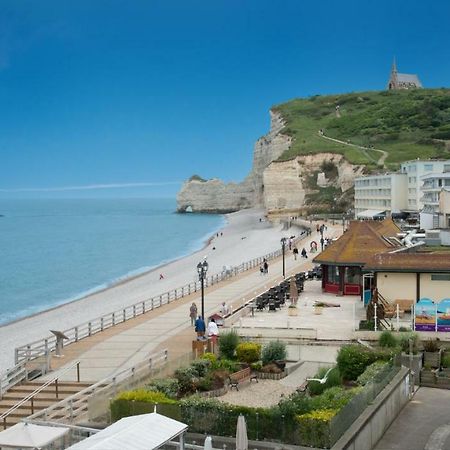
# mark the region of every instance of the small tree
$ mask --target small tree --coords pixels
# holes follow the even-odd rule
[[[286,344],[284,342],[278,341],[271,341],[263,348],[262,353],[262,360],[264,365],[265,365],[278,360],[285,360],[287,356]]]
[[[235,355],[236,347],[238,346],[240,339],[236,332],[232,329],[231,331],[221,334],[219,341],[219,350],[221,358],[230,359],[234,359]]]

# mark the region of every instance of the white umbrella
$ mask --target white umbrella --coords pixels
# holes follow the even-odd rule
[[[236,441],[236,450],[248,450],[248,444],[247,431],[246,422],[244,417],[241,413],[238,418],[237,424]]]
[[[1,432],[0,433],[0,447],[6,447],[34,449],[43,447],[51,443],[60,438],[69,432],[69,428],[44,426],[20,422],[15,425]]]
[[[204,450],[213,450],[212,444],[212,440],[211,436],[207,436],[205,440],[204,446]]]

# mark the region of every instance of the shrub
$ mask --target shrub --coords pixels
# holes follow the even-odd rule
[[[357,378],[357,383],[362,386],[366,385],[369,382],[375,379],[378,374],[385,369],[388,365],[388,363],[384,361],[375,361],[375,362],[368,366],[364,372]]]
[[[178,380],[171,378],[165,379],[156,379],[151,381],[147,386],[148,390],[161,392],[165,395],[170,398],[176,398],[178,393],[179,385]]]
[[[389,331],[383,331],[380,336],[379,339],[379,345],[382,347],[393,348],[397,346],[398,342],[396,337]]]
[[[310,395],[318,395],[323,393],[327,389],[334,386],[339,386],[342,382],[342,378],[338,368],[334,367],[328,374],[326,381],[322,384],[317,381],[309,381],[308,386],[308,391]],[[328,372],[329,368],[324,367],[320,369],[314,377],[320,379],[324,377],[327,372]]]
[[[141,389],[137,390],[125,391],[119,394],[116,398],[116,400],[123,400],[143,402],[152,403],[157,403],[174,404],[177,402],[174,400],[169,398],[164,394],[160,392]]]
[[[349,380],[356,380],[358,376],[362,374],[366,368],[368,366],[377,360],[384,360],[386,361],[391,359],[394,353],[392,350],[388,351],[387,350],[379,351],[364,348],[358,345],[353,344],[343,346],[340,350],[337,357],[337,365],[344,379]]]
[[[200,356],[200,359],[202,359],[210,361],[211,367],[213,367],[217,361],[217,358],[215,354],[214,353],[206,352],[204,354]]]
[[[442,367],[445,368],[449,368],[450,366],[450,355],[445,355],[442,359]]]
[[[199,391],[209,391],[213,389],[214,381],[212,376],[210,375],[201,379],[197,382],[196,386]]]
[[[336,415],[337,411],[329,408],[327,409],[316,410],[297,416],[299,433],[302,445],[324,448],[330,448],[331,443],[330,420]]]
[[[194,360],[191,364],[191,366],[194,372],[194,375],[200,377],[204,377],[207,373],[209,369],[211,364],[209,360],[207,359],[196,359],[198,360]]]
[[[226,370],[232,373],[232,372],[236,372],[238,369],[238,364],[234,361],[227,359],[221,359],[217,361],[217,369],[221,369]]]
[[[439,347],[436,341],[431,339],[428,340],[423,343],[423,345],[424,351],[429,352],[437,352],[439,351]]]
[[[255,362],[259,360],[261,356],[261,345],[256,343],[248,342],[244,342],[237,345],[236,350],[236,356],[238,361],[242,361],[250,364]]]
[[[361,320],[359,324],[359,330],[368,330],[373,331],[375,326],[374,321],[375,320]]]
[[[274,361],[281,360],[285,360],[287,356],[286,344],[278,340],[276,341],[271,341],[263,348],[262,353],[262,362],[264,366]]]
[[[261,361],[257,361],[257,362],[252,363],[250,366],[252,370],[257,371],[261,371],[262,367],[262,363]]]
[[[283,372],[276,364],[272,363],[266,365],[261,368],[261,372],[265,373],[269,373],[278,374]]]
[[[228,359],[234,359],[235,355],[236,348],[239,343],[239,337],[235,331],[231,329],[231,331],[221,334],[219,341],[219,349],[221,357]]]
[[[192,366],[180,368],[175,371],[175,377],[177,380],[179,385],[179,389],[178,394],[181,396],[195,392],[196,388],[196,382],[198,378],[198,374]]]
[[[418,351],[418,335],[415,333],[405,333],[400,336],[400,346],[403,352],[409,354],[409,340],[412,339],[413,341],[413,354],[416,354]]]
[[[329,408],[339,410],[348,404],[352,399],[352,398],[360,392],[362,388],[360,387],[350,389],[346,389],[341,386],[334,386],[324,391],[321,395],[311,398],[310,403],[311,410],[324,409]]]

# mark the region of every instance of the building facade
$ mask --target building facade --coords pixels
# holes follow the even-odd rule
[[[401,173],[407,174],[407,210],[414,211],[419,211],[423,209],[422,194],[421,188],[423,183],[422,178],[424,176],[433,173],[446,173],[450,172],[450,160],[414,160],[410,161],[407,161],[401,164]]]
[[[404,173],[388,173],[380,175],[373,175],[361,177],[355,179],[355,217],[366,211],[386,211],[387,215],[407,209],[407,175]]]
[[[411,74],[398,73],[395,59],[394,59],[391,70],[387,87],[388,90],[411,89],[415,89],[423,87],[417,75]]]
[[[423,194],[421,200],[424,206],[420,214],[420,222],[421,228],[427,229],[438,228],[450,228],[450,172],[446,172],[444,173],[434,173],[423,176],[422,179],[423,184],[421,190]]]

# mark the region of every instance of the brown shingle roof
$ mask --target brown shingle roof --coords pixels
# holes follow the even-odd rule
[[[313,261],[317,263],[341,265],[363,265],[375,254],[399,248],[400,246],[394,242],[385,239],[396,235],[400,230],[391,219],[386,219],[382,221],[352,221],[347,230],[340,238],[329,246],[320,254]]]
[[[450,272],[450,255],[448,252],[440,253],[436,252],[430,253],[426,253],[422,252],[418,253],[408,253],[401,252],[397,253],[384,253],[375,255],[369,259],[364,267],[365,270],[383,271],[390,272],[388,271],[427,272]]]

